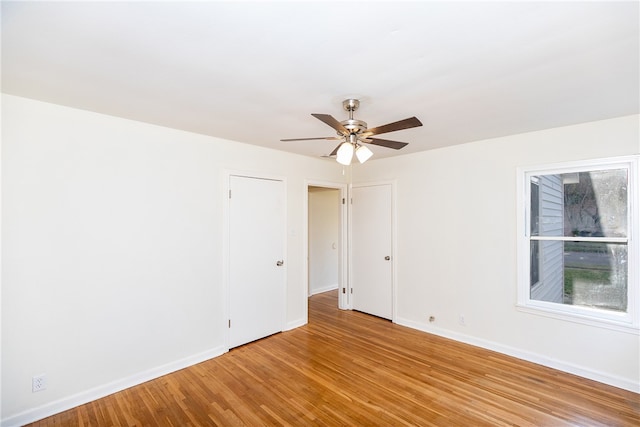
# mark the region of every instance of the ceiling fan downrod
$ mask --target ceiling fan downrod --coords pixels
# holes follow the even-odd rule
[[[348,130],[350,134],[354,134],[356,135],[363,132],[367,129],[367,123],[363,121],[359,120],[353,118],[353,112],[358,109],[360,104],[359,100],[355,99],[347,99],[343,101],[343,108],[349,112],[349,119],[340,122],[344,128]],[[338,135],[347,137],[348,135],[338,132]]]

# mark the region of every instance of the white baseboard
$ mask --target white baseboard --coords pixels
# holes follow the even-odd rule
[[[104,397],[123,390],[205,361],[219,356],[228,351],[223,347],[218,347],[154,368],[138,373],[132,376],[99,386],[71,396],[63,398],[9,417],[1,421],[1,427],[12,427],[22,426],[67,410]]]
[[[549,358],[539,354],[526,351],[486,340],[444,329],[426,325],[422,323],[400,318],[395,320],[397,324],[471,345],[482,348],[494,351],[544,366],[555,369],[589,379],[636,393],[640,393],[640,384],[624,378],[586,368],[558,360]]]
[[[308,323],[306,319],[300,319],[293,321],[286,324],[284,331],[288,331],[305,325]]]
[[[322,293],[338,289],[338,284],[333,284],[335,285],[330,285],[312,290],[309,291],[309,296],[311,296]]]

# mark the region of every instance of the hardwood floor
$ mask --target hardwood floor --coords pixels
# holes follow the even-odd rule
[[[640,395],[502,355],[396,325],[384,320],[357,312],[337,310],[337,292],[330,292],[310,298],[310,322],[306,326],[239,347],[222,356],[129,389],[37,422],[33,426],[251,426],[277,425],[298,426],[514,426],[640,426]]]

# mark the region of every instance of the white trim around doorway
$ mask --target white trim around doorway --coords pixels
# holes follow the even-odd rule
[[[348,184],[323,181],[309,180],[305,180],[303,200],[303,269],[302,283],[305,290],[303,303],[306,319],[305,323],[308,323],[308,292],[309,282],[308,278],[309,260],[309,238],[308,207],[309,199],[308,195],[309,191],[309,187],[320,187],[339,190],[341,203],[340,216],[339,251],[338,281],[339,303],[339,308],[344,310],[351,309],[350,290],[348,279],[348,239],[347,218]]]

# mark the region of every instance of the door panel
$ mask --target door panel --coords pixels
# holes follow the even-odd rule
[[[284,185],[283,181],[235,176],[230,176],[229,224],[229,299],[230,329],[228,346],[232,348],[283,330],[285,307],[285,265],[278,265],[279,261],[283,261],[285,229]]]
[[[392,184],[383,184],[358,187],[354,187],[352,193],[352,273],[353,309],[388,319],[392,319],[392,254]]]

